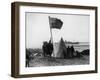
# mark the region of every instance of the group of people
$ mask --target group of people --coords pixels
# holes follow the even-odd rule
[[[51,43],[51,39],[48,43],[47,41],[43,42],[42,51],[43,49],[43,55],[44,57],[49,56],[51,57],[53,50],[53,44]]]
[[[72,44],[72,46],[68,46],[67,49],[67,56],[66,57],[70,58],[74,57],[75,50],[73,46]]]
[[[44,43],[43,41],[42,51],[43,49],[43,55],[44,57],[49,56],[51,57],[53,50],[53,44],[51,43],[51,39],[49,42],[45,41]],[[68,46],[66,49],[66,51],[63,51],[64,55],[64,58],[70,58],[74,57],[75,50],[73,46]]]

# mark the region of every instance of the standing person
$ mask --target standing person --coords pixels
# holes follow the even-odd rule
[[[68,45],[67,50],[67,58],[71,57],[70,56],[70,52],[69,49],[70,49]]]
[[[73,45],[71,47],[71,57],[75,56],[73,55],[75,51]]]
[[[68,56],[69,54],[68,58],[71,58],[72,56],[72,50],[70,45],[68,48]]]
[[[26,49],[26,67],[29,67],[29,63],[31,59],[30,58],[31,52]]]
[[[43,55],[45,58],[48,53],[48,42],[46,41],[44,42],[43,43],[42,49],[43,51]]]
[[[48,44],[49,56],[51,57],[53,50],[53,44],[51,43],[51,39]]]

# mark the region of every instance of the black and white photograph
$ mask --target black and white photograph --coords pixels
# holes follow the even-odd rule
[[[89,6],[69,5],[47,4],[37,3],[32,3],[16,2],[12,4],[12,76],[17,77],[31,77],[48,76],[63,75],[78,74],[93,73],[97,73],[97,7],[93,6]]]
[[[79,65],[88,65],[90,62],[90,29],[90,17],[89,15],[81,14],[58,14],[42,13],[26,12],[25,15],[26,23],[25,21],[26,36],[25,40],[26,54],[26,60],[25,66],[28,67],[35,67],[52,66],[56,66]]]

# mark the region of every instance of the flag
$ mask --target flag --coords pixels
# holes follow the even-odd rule
[[[61,29],[61,28],[63,24],[63,23],[60,19],[56,18],[53,18],[49,16],[49,23],[51,28]]]

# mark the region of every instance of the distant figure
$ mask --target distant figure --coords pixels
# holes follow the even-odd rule
[[[74,55],[73,55],[75,51],[73,45],[72,45],[70,49],[71,51],[71,57],[74,57]]]
[[[73,55],[75,51],[73,46],[69,47],[68,45],[67,50],[67,58],[71,58],[75,56]]]
[[[44,42],[43,43],[42,49],[43,51],[43,56],[46,57],[46,54],[50,53],[48,51],[47,45],[48,47],[48,42],[46,41]]]
[[[30,58],[31,52],[27,50],[26,51],[26,67],[29,67]]]
[[[51,43],[51,39],[48,44],[48,45],[49,54],[50,58],[53,51],[53,44]]]
[[[69,58],[70,54],[70,47],[68,45],[67,50],[67,58]]]

